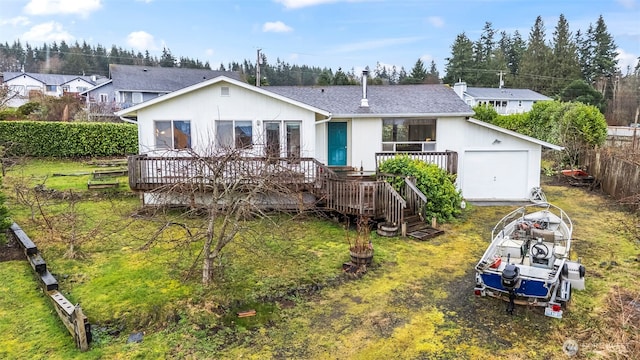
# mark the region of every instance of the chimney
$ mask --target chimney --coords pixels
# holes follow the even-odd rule
[[[368,70],[363,70],[362,73],[362,96],[361,103],[360,107],[369,107],[367,96],[367,80]]]
[[[467,86],[466,82],[460,81],[454,84],[454,90],[455,92],[460,98],[464,100],[464,94],[467,90]]]

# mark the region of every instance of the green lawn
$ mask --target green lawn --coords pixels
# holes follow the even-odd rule
[[[621,311],[634,315],[630,300],[639,299],[640,247],[635,232],[635,218],[608,203],[606,198],[582,189],[548,185],[543,186],[549,200],[563,208],[574,222],[574,258],[580,257],[587,268],[587,291],[576,292],[563,321],[544,317],[539,309],[517,308],[515,316],[505,314],[505,304],[493,299],[477,298],[473,295],[473,267],[488,244],[491,228],[511,207],[469,207],[460,221],[442,226],[446,234],[426,242],[372,235],[376,253],[373,267],[361,279],[342,273],[341,264],[348,260],[348,247],[342,225],[308,215],[293,222],[283,216],[279,228],[255,222],[253,236],[243,236],[225,250],[214,285],[204,288],[199,284],[201,241],[189,242],[183,227],[171,226],[150,245],[149,241],[167,221],[179,222],[195,230],[201,225],[197,218],[184,218],[176,211],[150,216],[139,209],[139,199],[120,188],[120,195],[86,190],[86,177],[52,177],[53,172],[93,171],[83,162],[34,160],[9,170],[3,183],[13,217],[37,244],[68,299],[80,303],[94,328],[94,342],[88,352],[81,353],[38,287],[27,261],[0,262],[0,274],[4,280],[0,295],[0,358],[86,359],[175,358],[321,359],[440,358],[473,359],[483,357],[533,359],[563,358],[562,343],[573,338],[581,345],[580,357],[593,358],[625,350],[628,358],[640,353],[637,331],[639,315],[622,317]],[[32,222],[30,208],[16,203],[11,186],[22,181],[40,182],[43,178],[47,187],[61,191],[73,189],[84,194],[77,207],[83,218],[79,228],[93,235],[81,243],[80,259],[64,259],[66,247],[60,237],[45,228],[36,213]],[[129,334],[142,330],[145,334],[143,343],[125,344]],[[236,312],[256,309],[256,317],[239,318]],[[51,203],[51,214],[63,213],[64,205]]]

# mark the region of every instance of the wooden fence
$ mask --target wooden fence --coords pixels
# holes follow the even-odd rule
[[[592,150],[586,155],[585,162],[588,167],[588,172],[595,177],[600,184],[603,191],[614,198],[623,202],[636,203],[640,203],[640,165],[630,159],[626,159],[612,151],[606,149]]]
[[[43,291],[50,299],[58,315],[67,329],[74,338],[76,345],[80,350],[85,351],[89,349],[89,344],[92,340],[90,328],[87,318],[82,311],[80,305],[74,305],[67,300],[62,293],[58,292],[58,283],[56,279],[50,272],[46,264],[39,251],[34,243],[21,228],[18,224],[13,223],[10,228],[9,234],[16,240],[23,250],[34,271],[39,278]]]

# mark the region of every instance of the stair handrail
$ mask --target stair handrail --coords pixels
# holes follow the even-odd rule
[[[424,211],[426,207],[428,200],[426,196],[418,188],[414,181],[416,181],[415,177],[405,177],[405,196],[407,201],[407,205],[414,213],[419,215],[422,220],[425,221],[425,215]]]
[[[386,220],[386,221],[394,224],[401,227],[404,223],[404,211],[407,207],[407,203],[400,193],[398,193],[388,181],[379,181],[383,184],[382,193],[383,202],[382,200],[382,214]]]

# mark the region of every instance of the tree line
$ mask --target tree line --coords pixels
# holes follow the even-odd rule
[[[427,65],[419,58],[408,72],[404,67],[384,66],[377,62],[374,68],[367,67],[371,84],[392,84],[445,83],[451,85],[462,79],[470,86],[485,87],[527,88],[557,99],[585,98],[580,90],[593,88],[602,95],[601,103],[591,103],[602,110],[611,124],[625,124],[633,121],[640,99],[640,61],[634,68],[619,69],[615,42],[601,16],[585,30],[571,31],[565,16],[561,14],[549,41],[543,19],[538,15],[526,39],[516,30],[512,33],[497,30],[487,21],[478,39],[470,39],[464,32],[457,35],[451,47],[451,53],[447,60],[442,78],[433,60]],[[63,41],[34,47],[17,41],[0,45],[0,71],[18,71],[86,75],[108,75],[108,64],[115,64],[212,69],[211,64],[195,59],[174,56],[168,48],[164,48],[160,57],[151,56],[149,51],[137,52],[114,45],[109,49],[101,45],[92,46],[84,42],[70,45]],[[360,82],[360,77],[353,69],[347,70],[305,65],[290,64],[278,58],[272,64],[262,52],[260,65],[261,85],[352,85]],[[256,83],[256,60],[246,60],[220,64],[215,70],[238,71],[250,83]]]

